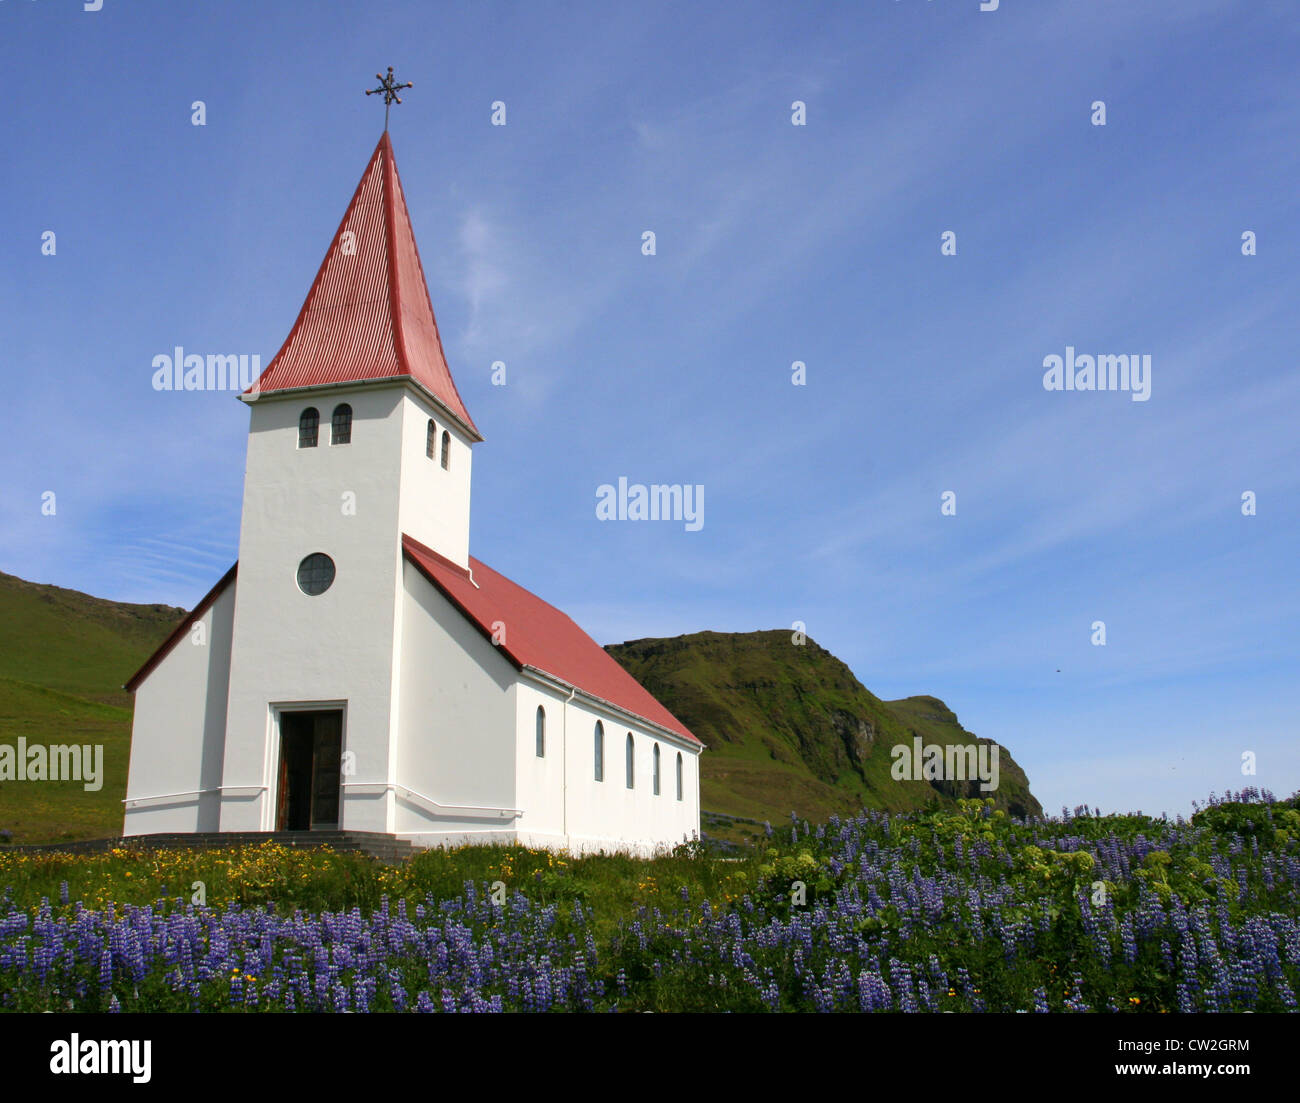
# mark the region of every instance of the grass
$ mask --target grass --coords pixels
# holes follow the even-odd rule
[[[102,788],[90,792],[80,781],[0,782],[0,828],[10,833],[13,843],[47,843],[116,836],[122,832],[122,799],[125,795],[129,756],[131,712],[127,707],[105,704],[0,676],[0,742],[16,746],[21,736],[31,744],[84,744],[104,746]]]
[[[80,782],[40,782],[0,781],[0,830],[7,831],[14,843],[44,843],[116,836],[121,833],[130,743],[131,697],[120,687],[173,628],[183,611],[167,606],[130,605],[102,600],[71,590],[36,584],[0,573],[0,743],[16,746],[19,736],[34,744],[101,744],[104,749],[104,784],[98,791],[87,791]]]

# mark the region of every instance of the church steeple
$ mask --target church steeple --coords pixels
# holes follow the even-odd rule
[[[279,352],[244,397],[253,402],[259,395],[310,388],[407,378],[474,441],[482,440],[459,394],[447,364],[395,162],[389,133],[383,132],[290,333]]]

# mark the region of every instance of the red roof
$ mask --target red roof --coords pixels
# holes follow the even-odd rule
[[[492,639],[494,622],[504,626],[504,639],[497,645],[517,669],[534,668],[584,692],[700,745],[700,741],[626,670],[565,614],[471,556],[469,560],[472,574],[412,538],[403,535],[403,549],[408,559],[487,637]]]
[[[291,331],[282,348],[246,395],[309,387],[407,377],[421,385],[477,439],[481,438],[458,392],[446,361],[387,131],[377,145]]]

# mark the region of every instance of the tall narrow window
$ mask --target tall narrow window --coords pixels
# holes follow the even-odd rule
[[[660,769],[661,755],[659,743],[655,743],[653,749],[653,795],[660,795]]]
[[[449,432],[444,429],[441,439],[441,467],[445,470],[449,470],[450,456],[450,439]]]
[[[331,445],[349,444],[351,436],[352,416],[352,407],[345,403],[336,406],[332,414]]]
[[[626,741],[626,787],[633,790],[635,781],[634,766],[634,742],[632,733],[629,731]]]
[[[545,756],[545,715],[543,706],[538,706],[536,713],[535,730],[536,756],[540,758]]]
[[[594,732],[594,780],[602,783],[604,774],[604,731],[602,722],[596,721]]]
[[[318,445],[319,411],[312,406],[303,411],[300,417],[298,448],[313,448]]]
[[[437,437],[437,428],[435,422],[430,418],[427,425],[426,440],[426,456],[430,459],[434,459]]]
[[[680,802],[683,798],[683,759],[682,755],[679,751],[676,756],[676,799]]]

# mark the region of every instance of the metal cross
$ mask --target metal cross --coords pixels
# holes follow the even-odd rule
[[[383,93],[385,105],[385,132],[388,127],[390,105],[394,102],[399,104],[403,101],[398,94],[400,90],[413,87],[412,82],[400,83],[395,82],[393,67],[389,66],[386,75],[376,74],[376,79],[380,81],[380,87],[365,91],[367,96],[374,94]]]

